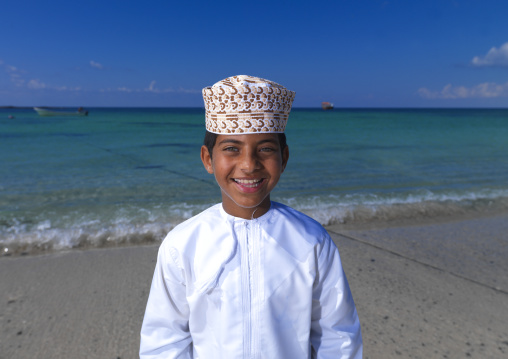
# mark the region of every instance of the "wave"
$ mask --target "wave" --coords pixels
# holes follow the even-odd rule
[[[128,206],[115,210],[111,210],[112,214],[108,216],[97,214],[95,217],[89,213],[74,212],[63,216],[54,213],[49,219],[43,215],[39,215],[32,218],[25,217],[0,220],[0,255],[19,255],[36,254],[73,249],[103,248],[130,245],[143,245],[160,242],[173,227],[207,208],[211,204],[190,205],[186,203],[181,203],[162,208],[162,206],[156,206],[150,209]]]
[[[130,245],[142,245],[159,243],[173,227],[210,206],[212,203],[200,204],[180,203],[168,207],[158,206],[151,208],[134,208],[118,210],[108,217],[102,216],[95,218],[88,214],[76,213],[62,217],[46,218],[42,215],[31,218],[12,218],[8,220],[0,218],[0,254],[5,255],[28,255],[75,249],[101,248]],[[420,191],[410,194],[357,194],[296,197],[279,197],[275,199],[305,213],[324,225],[343,224],[366,225],[370,223],[382,223],[410,219],[439,219],[455,216],[508,212],[508,189],[486,190],[479,191],[438,193],[427,191]]]
[[[324,197],[312,197],[304,199],[298,199],[288,198],[286,203],[303,212],[315,219],[324,226],[336,224],[355,224],[360,225],[373,222],[378,223],[383,223],[402,220],[415,219],[419,220],[448,218],[456,216],[479,215],[504,212],[508,211],[508,190],[503,189],[495,190],[484,189],[476,192],[447,192],[439,193],[423,190],[410,194],[392,194],[388,195],[368,194],[353,194],[341,196],[331,195]]]

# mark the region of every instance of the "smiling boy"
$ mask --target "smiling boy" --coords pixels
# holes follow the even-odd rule
[[[281,148],[278,135],[271,133],[260,133],[258,134],[226,135],[217,135],[211,152],[205,144],[201,149],[201,158],[206,169],[210,174],[214,174],[217,182],[222,192],[222,206],[227,213],[233,216],[248,219],[261,216],[267,212],[271,206],[270,193],[275,187],[287,163],[289,155],[288,147]]]
[[[203,90],[206,113],[206,133],[201,158],[206,170],[214,175],[222,193],[222,203],[214,206],[174,228],[161,244],[141,332],[140,358],[362,358],[362,343],[359,320],[349,287],[341,265],[338,250],[323,227],[302,213],[270,200],[270,196],[286,166],[289,156],[284,131],[295,93],[273,82],[249,76],[233,76]]]

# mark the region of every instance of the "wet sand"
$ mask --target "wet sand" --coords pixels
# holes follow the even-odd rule
[[[381,228],[353,229],[339,225],[326,227],[339,248],[361,320],[364,340],[364,358],[495,358],[508,357],[508,259],[508,214],[490,217],[421,225],[400,225]],[[69,252],[37,256],[0,258],[0,358],[136,358],[139,344],[139,331],[148,294],[158,246],[145,246]]]

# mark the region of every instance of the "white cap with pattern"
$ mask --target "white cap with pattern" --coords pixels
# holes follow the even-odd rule
[[[213,133],[220,134],[272,133],[283,133],[288,119],[295,93],[274,82],[260,78],[244,75],[230,77],[218,82],[211,87],[207,87],[202,90],[206,113],[206,130]]]

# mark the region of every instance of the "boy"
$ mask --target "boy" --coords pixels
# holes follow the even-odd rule
[[[201,158],[207,171],[214,175],[222,193],[222,204],[215,205],[174,228],[161,244],[141,332],[141,358],[346,358],[362,358],[362,341],[359,321],[349,287],[341,266],[338,250],[323,227],[308,217],[286,206],[270,201],[270,192],[276,185],[288,161],[289,153],[283,134],[295,93],[273,82],[249,76],[233,76],[203,90],[206,113],[205,145],[201,148]]]

